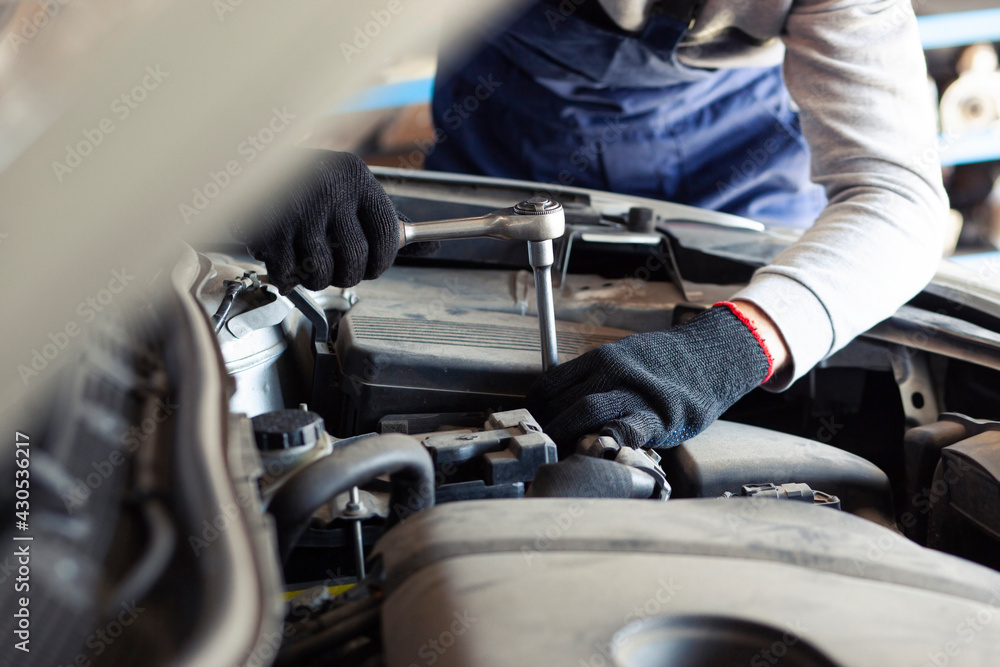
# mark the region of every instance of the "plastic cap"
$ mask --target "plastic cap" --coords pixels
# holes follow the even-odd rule
[[[266,413],[256,416],[252,420],[257,447],[263,451],[275,451],[316,444],[325,430],[325,425],[321,416],[314,412],[301,410],[288,409]]]

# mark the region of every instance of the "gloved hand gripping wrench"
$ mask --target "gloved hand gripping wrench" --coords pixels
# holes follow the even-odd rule
[[[558,365],[558,356],[551,274],[551,268],[554,262],[553,239],[562,237],[565,230],[565,216],[561,204],[545,197],[534,197],[508,208],[500,209],[479,217],[419,222],[400,222],[400,248],[412,242],[476,238],[489,238],[528,242],[529,263],[533,269],[537,296],[543,370]]]

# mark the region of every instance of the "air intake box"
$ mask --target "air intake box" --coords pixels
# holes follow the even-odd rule
[[[341,319],[335,345],[341,388],[346,395],[338,435],[345,436],[375,430],[379,419],[388,414],[479,412],[498,412],[521,407],[526,391],[541,371],[538,318],[510,314],[412,303],[360,302]],[[560,320],[557,324],[559,356],[562,363],[584,352],[633,332]]]
[[[1000,422],[981,422],[979,432],[943,449],[929,492],[924,497],[923,506],[929,509],[928,546],[957,555],[996,569],[1000,569]]]
[[[894,525],[894,516],[890,483],[884,472],[867,460],[823,443],[758,427],[718,420],[700,434],[676,447],[660,451],[662,458],[660,464],[673,487],[673,498],[715,498],[726,492],[739,494],[742,485],[766,483],[806,483],[813,489],[837,496],[845,511],[858,514],[884,525]]]

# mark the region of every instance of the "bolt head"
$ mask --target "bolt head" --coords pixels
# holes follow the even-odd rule
[[[541,196],[536,196],[521,202],[515,205],[514,209],[516,213],[524,215],[537,215],[554,212],[561,209],[561,205],[557,202],[547,197]]]

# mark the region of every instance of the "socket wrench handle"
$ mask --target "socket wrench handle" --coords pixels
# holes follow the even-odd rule
[[[513,241],[543,241],[562,237],[565,230],[565,216],[561,205],[545,198],[534,198],[515,206],[497,210],[482,216],[422,222],[399,222],[399,248],[414,242],[478,238],[490,238]],[[543,207],[536,211],[537,206]]]
[[[552,240],[563,236],[565,229],[565,215],[561,204],[546,197],[533,197],[518,204],[477,217],[420,222],[399,222],[399,248],[413,242],[481,238],[528,242],[529,260],[534,273],[539,320],[542,361],[544,371],[558,364],[554,305],[551,272],[554,256]]]

